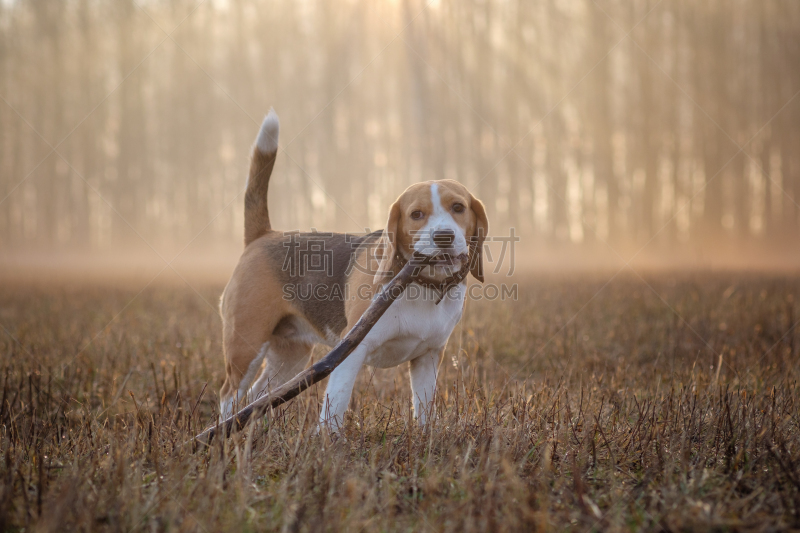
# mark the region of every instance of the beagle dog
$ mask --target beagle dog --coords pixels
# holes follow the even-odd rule
[[[432,257],[431,263],[392,305],[348,358],[330,374],[319,423],[336,430],[343,421],[357,375],[363,365],[387,369],[410,361],[410,379],[415,415],[423,425],[435,395],[438,361],[465,305],[467,272],[483,282],[482,247],[489,228],[484,205],[462,185],[450,179],[412,184],[390,207],[385,230],[363,235],[285,232],[271,229],[266,192],[278,149],[279,119],[272,109],[263,121],[253,149],[245,199],[245,249],[221,297],[226,378],[220,392],[220,416],[227,419],[237,408],[278,387],[303,370],[315,343],[333,346],[356,324],[384,283],[388,282],[414,253]]]

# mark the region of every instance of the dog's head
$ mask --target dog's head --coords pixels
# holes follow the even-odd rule
[[[397,256],[409,260],[414,252],[434,258],[432,264],[423,270],[423,275],[434,280],[443,280],[461,269],[469,261],[471,274],[483,283],[483,244],[488,232],[488,221],[483,204],[468,191],[466,187],[453,180],[439,180],[414,184],[402,193],[390,209],[387,223],[381,238],[381,258],[374,282],[379,283],[398,271]]]

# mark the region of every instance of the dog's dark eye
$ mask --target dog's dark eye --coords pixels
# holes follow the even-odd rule
[[[455,203],[452,207],[453,211],[456,213],[460,213],[464,212],[465,208],[464,204],[459,203]]]
[[[411,213],[411,218],[415,220],[419,220],[423,218],[424,215],[422,211],[418,210],[416,210]]]

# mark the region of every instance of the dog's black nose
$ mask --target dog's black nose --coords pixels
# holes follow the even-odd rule
[[[454,230],[437,230],[432,233],[432,238],[435,245],[440,248],[446,248],[451,247],[455,239],[455,235]]]

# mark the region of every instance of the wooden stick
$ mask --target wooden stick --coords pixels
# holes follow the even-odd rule
[[[393,302],[400,296],[419,273],[419,269],[430,261],[429,257],[414,257],[401,270],[381,291],[355,325],[337,345],[327,355],[283,385],[270,393],[257,399],[226,420],[214,426],[209,427],[193,439],[193,443],[209,444],[219,430],[227,437],[233,431],[237,431],[244,427],[251,418],[261,416],[268,410],[276,407],[292,399],[311,386],[331,374],[333,370],[343,362],[365,337]]]

